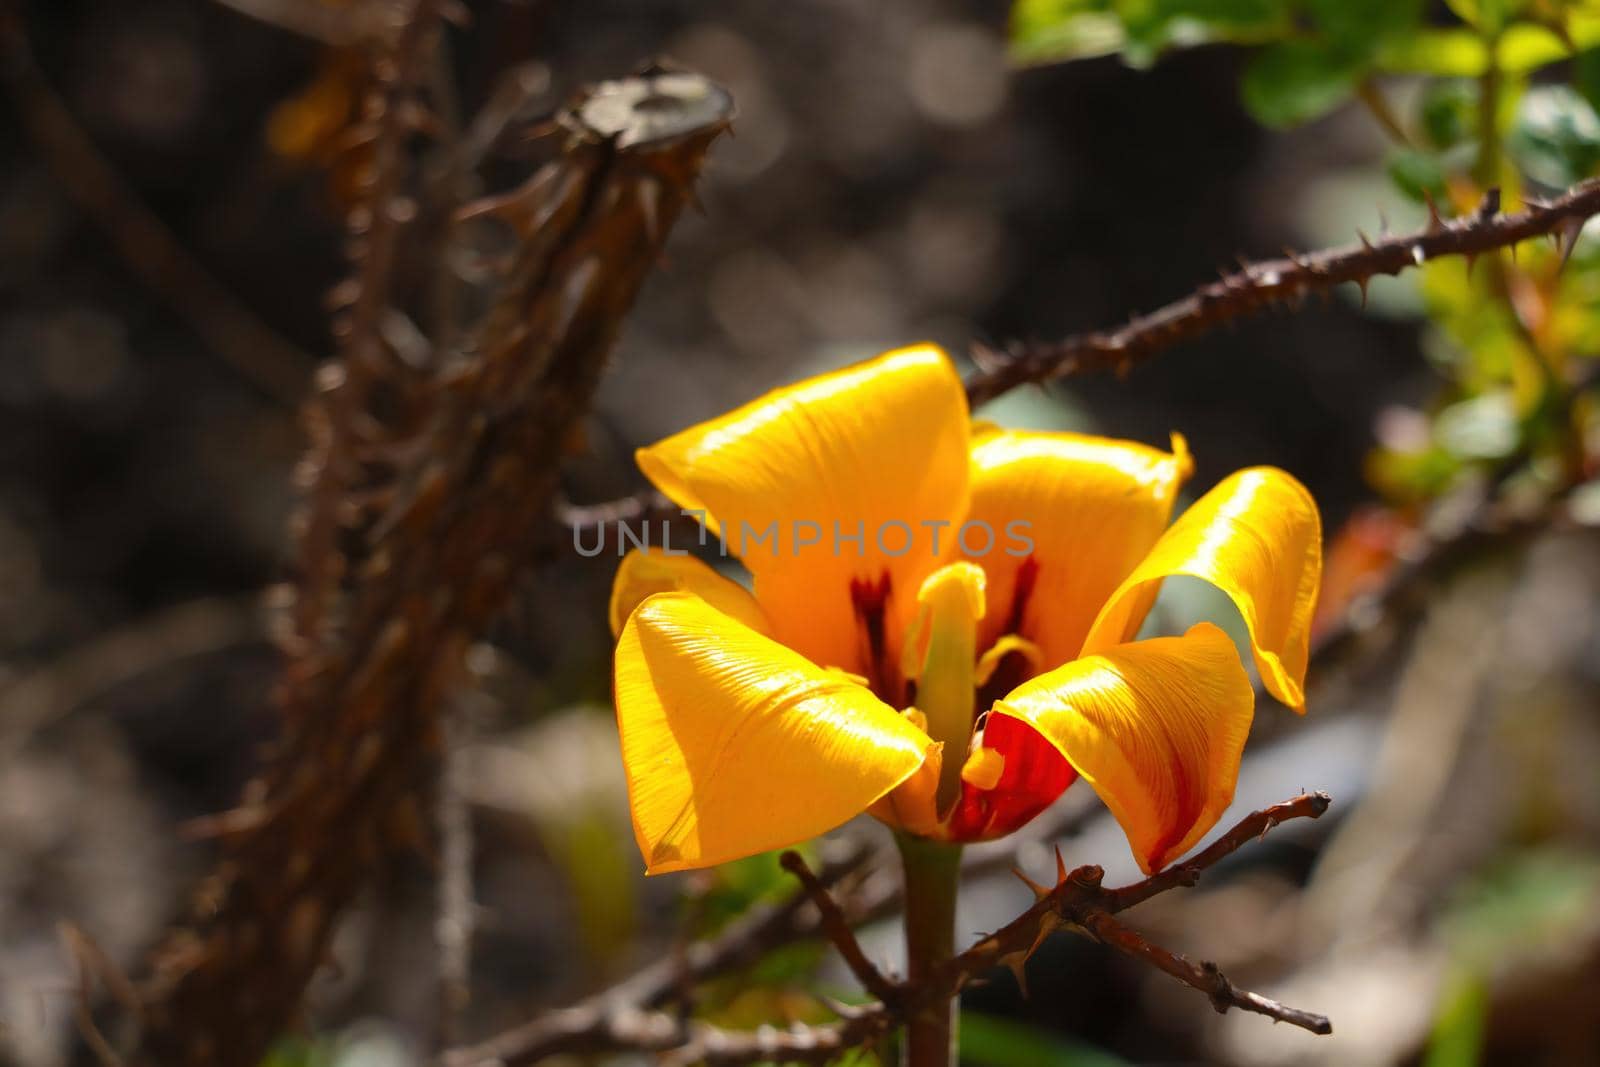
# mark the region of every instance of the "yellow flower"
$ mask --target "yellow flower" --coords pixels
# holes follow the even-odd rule
[[[910,833],[956,842],[991,838],[1017,829],[1082,776],[1118,818],[1143,869],[1157,870],[1190,849],[1229,805],[1255,701],[1252,687],[1230,639],[1206,622],[1179,636],[1133,641],[1166,575],[1204,578],[1232,598],[1249,629],[1254,661],[1270,693],[1302,713],[1308,634],[1321,571],[1320,517],[1307,490],[1279,469],[1237,471],[1168,526],[1175,497],[1193,465],[1179,436],[1171,451],[1076,434],[1011,431],[971,421],[960,379],[942,351],[926,346],[900,350],[778,391],[638,452],[643,473],[679,506],[693,511],[753,575],[753,594],[691,556],[637,549],[623,561],[614,584],[615,696],[636,837],[651,873],[710,865],[808,839],[866,811]]]

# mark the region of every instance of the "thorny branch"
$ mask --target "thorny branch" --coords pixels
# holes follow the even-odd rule
[[[1108,369],[1120,371],[1167,348],[1244,317],[1349,283],[1365,288],[1375,276],[1396,274],[1442,256],[1474,257],[1536,237],[1552,236],[1569,250],[1585,220],[1600,212],[1600,179],[1579,184],[1552,201],[1530,201],[1526,212],[1500,215],[1498,190],[1491,190],[1475,213],[1448,221],[1431,209],[1429,225],[1421,231],[1327,250],[1250,263],[1168,305],[1134,317],[1123,327],[1075,335],[1056,342],[1015,342],[998,349],[976,343],[972,352],[981,369],[966,380],[969,403],[975,407],[1024,384],[1045,382]],[[555,516],[569,536],[576,530],[585,544],[592,544],[598,530],[620,522],[659,529],[662,523],[681,524],[687,521],[680,510],[653,488],[597,505],[560,505]]]
[[[822,929],[838,949],[848,966],[867,991],[886,1004],[898,1000],[898,990],[866,956],[853,934],[846,916],[829,891],[816,876],[798,853],[787,850],[781,857],[781,865],[800,881],[805,892],[819,912]]]
[[[438,213],[416,164],[429,103],[423,90],[447,0],[411,0],[391,53],[374,65],[381,87],[365,119],[373,157],[371,193],[351,219],[359,270],[341,326],[342,360],[319,376],[321,395],[311,417],[312,446],[298,476],[306,497],[298,527],[299,567],[284,626],[283,738],[237,810],[216,819],[222,858],[197,893],[189,918],[166,937],[140,990],[132,1063],[145,1067],[249,1067],[291,1025],[307,981],[325,961],[334,925],[384,854],[423,835],[421,792],[438,757],[440,715],[461,680],[463,654],[501,612],[547,521],[564,448],[588,406],[621,323],[691,192],[708,146],[728,125],[732,102],[699,76],[653,71],[581,95],[560,117],[561,153],[520,188],[459,212],[508,226],[518,239],[482,316],[448,349],[410,324],[401,306],[409,285],[402,253]]]
[[[1057,881],[1052,887],[1030,883],[1037,901],[1019,917],[949,961],[922,983],[893,982],[866,959],[836,901],[821,907],[818,925],[828,933],[865,987],[879,991],[879,1000],[861,1007],[835,1006],[841,1021],[828,1025],[733,1033],[658,1010],[623,984],[572,1009],[553,1013],[473,1047],[454,1051],[444,1058],[445,1067],[516,1067],[561,1052],[599,1053],[629,1050],[671,1053],[672,1062],[738,1064],[767,1060],[820,1064],[882,1037],[907,1017],[937,999],[956,995],[963,987],[997,966],[1008,967],[1020,976],[1025,961],[1050,933],[1066,928],[1087,934],[1155,965],[1206,994],[1220,1012],[1236,1006],[1322,1034],[1332,1032],[1327,1018],[1286,1006],[1234,986],[1212,963],[1195,963],[1151,944],[1110,917],[1170,889],[1195,885],[1203,871],[1285,820],[1320,817],[1330,804],[1327,794],[1309,793],[1249,815],[1190,861],[1120,889],[1103,888],[1101,868],[1087,865],[1068,872],[1057,853]],[[783,863],[803,881],[805,898],[820,903],[835,873],[831,868],[813,876],[792,853]]]
[[[975,345],[974,356],[983,370],[967,381],[969,400],[976,406],[1022,384],[1054,380],[1076,374],[1109,369],[1120,371],[1178,342],[1274,306],[1296,303],[1308,295],[1351,282],[1364,289],[1376,275],[1394,275],[1442,256],[1476,257],[1535,237],[1552,236],[1569,248],[1586,220],[1600,212],[1600,180],[1583,182],[1551,201],[1529,200],[1525,212],[1501,215],[1499,189],[1491,189],[1474,213],[1446,221],[1430,206],[1430,220],[1423,230],[1321,251],[1248,264],[1170,304],[1134,318],[1123,327],[1080,334],[1055,342],[1009,344],[1002,351]]]

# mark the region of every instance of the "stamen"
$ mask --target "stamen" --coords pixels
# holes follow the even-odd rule
[[[976,668],[975,682],[980,688],[988,683],[1006,656],[1012,653],[1017,653],[1028,661],[1030,673],[1037,672],[1042,662],[1042,653],[1036,644],[1014,633],[1010,633],[1000,637],[992,647],[981,656]]]
[[[985,791],[992,790],[998,783],[1004,771],[1005,759],[1003,754],[993,749],[982,747],[980,740],[963,765],[961,771],[961,780],[977,789]]]

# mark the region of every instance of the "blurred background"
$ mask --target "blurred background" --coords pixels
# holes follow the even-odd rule
[[[1305,720],[1263,701],[1240,783],[1237,814],[1310,788],[1333,793],[1334,811],[1246,850],[1195,890],[1150,902],[1129,919],[1169,947],[1218,962],[1238,982],[1335,1019],[1330,1039],[1211,1008],[1199,995],[1083,940],[1059,936],[1031,963],[1029,998],[1004,974],[964,997],[964,1057],[973,1064],[1600,1063],[1600,510],[1589,364],[1600,332],[1600,265],[1581,242],[1565,273],[1547,242],[1500,264],[1445,264],[1206,335],[1130,371],[1013,392],[985,413],[1011,425],[1079,429],[1162,444],[1178,429],[1197,455],[1194,494],[1245,464],[1279,464],[1313,489],[1330,537],[1323,639]],[[352,205],[345,132],[365,90],[366,59],[339,31],[355,0],[11,0],[0,138],[0,1063],[42,1067],[71,1062],[79,975],[59,931],[70,922],[118,966],[134,972],[212,854],[185,827],[232,805],[275,721],[262,591],[284,577],[302,406],[316,362],[332,354],[326,296],[344,276],[343,220]],[[1023,4],[818,0],[481,0],[447,41],[463,106],[477,107],[510,65],[531,60],[543,112],[583,85],[665,55],[728,86],[740,112],[700,184],[704,211],[683,218],[628,324],[564,490],[581,503],[640,490],[631,449],[799,377],[920,339],[967,347],[1114,325],[1183,294],[1236,263],[1421,224],[1421,191],[1466,210],[1486,185],[1477,75],[1458,57],[1436,71],[1373,57],[1396,42],[1449,31],[1496,41],[1583,5],[1509,4],[1501,25],[1474,4],[1424,5],[1303,110],[1272,109],[1304,86],[1312,59],[1272,84],[1271,38],[1198,17],[1149,29],[1105,4]],[[608,560],[566,552],[538,569],[495,639],[474,652],[468,797],[475,831],[473,992],[457,1033],[477,1037],[594,991],[791,884],[770,858],[645,883],[631,835],[609,707]],[[274,1064],[422,1064],[440,1033],[435,855],[397,856],[344,924],[299,1033],[286,1035]],[[1600,122],[1583,92],[1583,43],[1564,22],[1562,50],[1497,75],[1490,175],[1512,195],[1585,178],[1600,158]],[[700,1008],[729,1026],[812,1017],[811,992],[852,988],[828,949],[809,946],[704,991]],[[1103,864],[1113,884],[1137,873],[1115,824],[1091,813],[1061,845],[1070,862]],[[992,929],[1025,906],[1027,890],[1001,874],[967,891],[962,930]],[[1156,624],[1177,627],[1215,606],[1205,591],[1172,582]],[[866,938],[882,959],[898,951],[892,922]],[[1036,842],[1019,859],[1037,875],[1051,862]],[[1062,803],[1093,809],[1082,786]]]

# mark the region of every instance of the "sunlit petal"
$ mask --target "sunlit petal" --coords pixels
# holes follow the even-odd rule
[[[990,722],[1009,717],[1026,723],[1051,742],[1100,796],[1124,829],[1138,862],[1148,872],[1158,870],[1186,852],[1216,821],[1232,800],[1240,759],[1253,714],[1254,692],[1231,641],[1219,628],[1203,622],[1184,635],[1125,644],[1064,665],[1019,687],[991,711]]]
[[[1251,468],[1229,476],[1186,511],[1107,601],[1085,644],[1084,652],[1099,652],[1134,637],[1163,577],[1182,574],[1204,579],[1225,592],[1237,606],[1249,630],[1254,658],[1263,682],[1274,696],[1300,713],[1305,709],[1303,684],[1309,653],[1309,630],[1319,588],[1322,561],[1320,516],[1309,492],[1289,474],[1273,468]]]
[[[1170,519],[1175,495],[1193,467],[1182,438],[1174,435],[1172,453],[1133,443],[1075,434],[991,430],[977,437],[972,446],[972,504],[968,522],[980,522],[995,532],[995,546],[978,558],[988,575],[988,610],[979,644],[986,649],[1004,635],[1019,634],[1036,644],[1046,669],[1077,656],[1095,616],[1108,597],[1154,545]],[[970,554],[982,544],[981,531],[972,530],[964,540]],[[1020,552],[1022,536],[1032,543],[1029,550]]]
[[[658,548],[633,549],[622,561],[614,578],[609,608],[609,617],[613,636],[619,636],[628,617],[638,605],[657,593],[676,591],[692,592],[721,612],[760,632],[768,631],[768,623],[754,598],[744,587],[720,574],[710,566],[693,557],[668,553]]]
[[[662,593],[644,602],[627,619],[616,653],[615,696],[636,837],[651,873],[710,865],[795,843],[826,831],[862,812],[918,770],[927,759],[933,743],[903,716],[842,676],[825,670],[722,613],[691,593]]]
[[[933,535],[943,529],[946,545],[967,507],[968,410],[960,380],[945,354],[932,346],[899,350],[771,393],[729,414],[685,431],[638,452],[640,467],[659,489],[685,509],[705,511],[733,554],[740,556],[755,576],[755,591],[777,639],[820,664],[835,665],[882,681],[884,673],[897,673],[900,636],[914,611],[918,583],[933,567]]]

